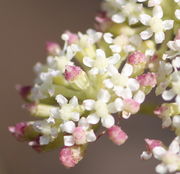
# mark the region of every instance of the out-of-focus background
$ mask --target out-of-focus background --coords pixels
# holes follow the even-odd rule
[[[16,92],[14,88],[16,84],[31,84],[34,77],[32,70],[33,65],[38,61],[45,62],[45,52],[44,45],[46,41],[60,41],[60,36],[63,31],[68,29],[74,32],[81,31],[85,32],[86,28],[93,27],[93,20],[95,14],[99,8],[101,0],[24,0],[0,0],[0,174],[47,174],[51,173],[56,174],[100,174],[128,174],[132,173],[141,174],[155,174],[154,168],[157,163],[155,160],[145,161],[140,161],[139,156],[144,148],[144,143],[143,139],[146,137],[160,139],[168,143],[172,139],[173,135],[169,130],[162,130],[160,120],[154,116],[153,117],[140,115],[134,116],[128,120],[124,120],[121,124],[123,129],[129,134],[129,140],[123,146],[119,147],[114,145],[105,137],[90,145],[85,158],[78,166],[72,169],[66,169],[60,164],[58,159],[59,149],[48,153],[38,154],[31,149],[26,144],[17,142],[10,134],[7,130],[7,127],[23,120],[28,120],[32,119],[27,112],[21,109],[23,102]],[[149,101],[154,102],[153,97],[149,97]]]

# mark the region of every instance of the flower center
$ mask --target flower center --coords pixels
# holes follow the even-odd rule
[[[107,116],[108,114],[107,104],[100,100],[96,102],[95,105],[96,114],[100,117],[102,118]]]
[[[158,32],[162,32],[163,30],[163,24],[162,20],[156,17],[153,17],[150,21],[150,26],[153,32],[157,33]]]

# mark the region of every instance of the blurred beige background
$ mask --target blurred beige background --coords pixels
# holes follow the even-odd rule
[[[143,139],[146,137],[153,138],[159,138],[167,142],[171,140],[173,134],[167,130],[162,130],[160,120],[153,116],[153,117],[138,115],[122,122],[122,126],[129,136],[129,141],[121,147],[114,146],[105,136],[97,142],[90,145],[85,158],[78,166],[72,169],[68,170],[60,165],[58,159],[58,150],[48,153],[38,154],[25,144],[17,142],[10,134],[7,130],[8,125],[12,125],[19,121],[32,119],[28,113],[21,109],[22,101],[16,92],[14,86],[19,83],[22,84],[31,84],[34,76],[32,69],[33,65],[38,61],[45,61],[45,56],[44,43],[47,41],[60,41],[60,35],[64,30],[68,29],[75,32],[80,31],[84,31],[89,27],[93,26],[93,18],[100,5],[101,0],[13,0],[0,0],[0,76],[0,94],[1,98],[0,103],[0,174],[59,174],[57,173],[68,174],[128,174],[132,173],[137,174],[154,174],[154,167],[157,162],[152,160],[145,162],[140,160],[139,156],[144,147],[144,143]],[[149,100],[154,101],[150,96]]]

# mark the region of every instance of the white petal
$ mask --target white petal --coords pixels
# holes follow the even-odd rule
[[[151,36],[152,38],[153,33],[151,29],[147,29],[147,30],[141,32],[140,35],[143,40],[146,40],[150,38]]]
[[[100,118],[95,114],[90,114],[87,118],[88,123],[91,124],[97,124],[99,122]]]
[[[111,96],[107,90],[103,89],[101,89],[98,94],[97,97],[98,100],[101,100],[106,103],[109,101]]]
[[[145,93],[143,91],[139,90],[134,96],[133,98],[136,102],[140,103],[140,104],[144,102],[145,98]]]
[[[92,75],[97,75],[99,72],[98,68],[95,67],[91,69],[88,73]]]
[[[159,6],[155,6],[153,9],[153,16],[159,18],[160,20],[163,16],[163,11],[161,7],[162,6],[157,5]]]
[[[86,138],[88,143],[89,142],[94,142],[96,140],[96,136],[93,130],[89,130],[91,131],[87,131]]]
[[[65,122],[65,123],[60,125],[60,127],[63,132],[72,133],[73,133],[73,132],[75,128],[76,127],[74,122],[72,121],[69,121]]]
[[[115,107],[118,112],[121,111],[122,111],[123,105],[123,103],[122,99],[118,98],[117,98],[114,103]]]
[[[128,77],[132,74],[133,70],[133,66],[127,63],[126,63],[123,68],[121,74]]]
[[[120,55],[118,54],[114,54],[112,57],[108,58],[108,62],[109,64],[113,64],[113,65],[117,63],[120,59]]]
[[[155,33],[155,42],[158,44],[162,43],[165,39],[165,35],[164,32],[157,32],[159,33]]]
[[[71,118],[72,120],[76,122],[79,121],[80,117],[80,113],[76,112],[73,112]]]
[[[86,99],[88,100],[84,100],[83,103],[84,108],[89,111],[93,110],[94,108],[95,101],[91,99]]]
[[[124,99],[128,99],[132,98],[132,93],[130,89],[128,88],[124,88],[122,92],[121,97]]]
[[[84,128],[84,129],[88,129],[89,128],[89,124],[87,120],[87,118],[83,117],[82,116],[78,123],[78,126],[80,126]]]
[[[172,65],[177,68],[180,68],[180,57],[176,57],[172,62]]]
[[[114,117],[110,115],[107,116],[103,118],[101,118],[102,125],[106,128],[109,128],[113,126],[115,122]]]
[[[40,137],[40,141],[39,139],[40,145],[45,145],[49,144],[50,140],[50,137],[45,135],[41,136]]]
[[[113,53],[120,53],[121,51],[121,47],[118,45],[111,45],[109,46]]]
[[[83,60],[84,65],[88,66],[89,67],[93,67],[94,61],[94,60],[88,57],[84,57]]]
[[[74,144],[74,140],[73,136],[64,136],[64,145],[67,146],[73,146]]]
[[[175,94],[172,89],[168,90],[167,90],[162,93],[162,97],[165,101],[169,101],[173,99],[175,96]]]
[[[137,80],[132,78],[131,78],[129,79],[128,80],[128,87],[133,91],[134,91],[138,90],[140,86]]]
[[[145,151],[141,154],[141,159],[146,160],[150,159],[152,157],[152,153],[149,153]]]
[[[118,71],[116,67],[112,65],[108,66],[108,71],[109,75],[113,76],[114,75],[118,73]]]
[[[112,33],[105,33],[103,36],[104,39],[106,43],[110,44],[113,43],[113,37],[112,39],[113,35]]]
[[[116,23],[123,23],[125,21],[125,17],[121,14],[116,14],[112,16],[112,21]]]
[[[130,26],[131,25],[138,23],[136,22],[138,22],[138,18],[133,16],[131,16],[130,18],[129,16],[129,22],[128,20]]]
[[[164,20],[163,23],[163,28],[164,30],[168,30],[172,29],[174,24],[174,20]]]
[[[60,94],[56,96],[56,100],[60,106],[61,105],[67,104],[68,100],[62,95]]]
[[[174,154],[176,154],[180,152],[180,147],[178,139],[175,138],[172,142],[169,147],[169,151],[173,153]]]
[[[160,4],[161,2],[161,0],[149,0],[148,3],[148,7],[152,7]]]
[[[175,15],[178,20],[180,20],[180,9],[178,9],[175,11]]]
[[[115,106],[114,102],[108,104],[108,109],[109,113],[116,113],[117,111],[116,107]]]
[[[176,102],[179,106],[180,104],[180,95],[177,95],[176,98]]]
[[[155,169],[157,173],[161,174],[165,174],[169,171],[168,170],[166,166],[167,165],[162,164],[158,164]]]
[[[101,49],[97,49],[96,52],[96,57],[101,58],[106,58],[105,52]]]
[[[153,148],[152,152],[153,152],[155,158],[157,159],[161,159],[161,158],[166,152],[166,150],[162,147],[158,146],[154,148]]]
[[[139,19],[141,23],[145,25],[149,25],[149,22],[151,18],[152,17],[146,14],[141,14],[140,17],[140,19]]]
[[[69,104],[70,104],[75,107],[78,106],[78,98],[75,96],[71,98],[69,102]]]
[[[173,119],[172,122],[174,127],[179,128],[180,128],[180,115],[176,115],[172,117],[174,118]]]
[[[103,83],[105,86],[105,87],[110,89],[111,87],[112,89],[114,85],[113,84],[111,80],[109,79],[107,79],[103,81]]]

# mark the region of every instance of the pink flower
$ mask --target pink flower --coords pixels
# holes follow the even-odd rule
[[[150,139],[145,139],[146,145],[147,145],[147,149],[148,151],[152,152],[152,151],[155,147],[162,146],[163,146],[163,144],[160,140]]]
[[[86,131],[81,127],[76,127],[74,131],[73,130],[73,135],[75,143],[78,144],[78,145],[87,143],[86,138]]]
[[[8,129],[12,134],[13,135],[15,136],[17,140],[22,140],[24,138],[25,130],[27,127],[28,126],[27,123],[23,122],[19,122],[21,123],[18,123],[14,126],[7,127],[9,128]]]
[[[134,52],[128,56],[128,63],[135,65],[133,64],[137,64],[141,63],[146,62],[146,58],[145,54],[139,51],[136,51]]]
[[[68,44],[70,44],[75,43],[78,39],[78,35],[73,33],[69,31],[66,31],[65,34],[67,34],[69,38],[68,39]]]
[[[28,86],[16,85],[16,89],[19,93],[21,97],[25,100],[27,100],[28,95],[29,95],[32,88],[31,86]]]
[[[118,145],[122,145],[124,142],[125,144],[125,142],[128,138],[127,134],[118,126],[115,125],[108,129],[108,133],[107,131],[109,137],[114,143]]]
[[[82,153],[81,147],[79,146],[74,146],[70,147],[64,147],[61,149],[59,159],[64,166],[68,168],[74,167],[74,166],[78,164],[79,161],[83,158]]]
[[[48,53],[49,54],[55,56],[60,54],[60,51],[61,49],[58,43],[52,42],[47,42],[46,45],[46,49]]]
[[[130,113],[134,114],[138,112],[140,108],[140,104],[134,100],[132,99],[124,99],[123,104],[124,102],[124,110],[125,110]]]
[[[71,81],[75,79],[82,71],[82,69],[81,68],[77,66],[73,66],[67,65],[65,71],[64,75],[66,80]]]
[[[137,79],[141,86],[149,86],[154,87],[157,83],[156,75],[157,74],[153,73],[148,72],[150,73],[143,74],[137,77]]]
[[[169,109],[165,106],[161,106],[159,107],[154,110],[154,114],[158,115],[160,117]]]

